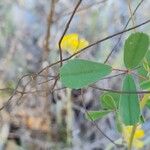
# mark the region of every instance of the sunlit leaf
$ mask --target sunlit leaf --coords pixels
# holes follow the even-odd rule
[[[130,93],[128,94],[121,94],[120,98],[119,109],[119,114],[121,118],[121,119],[125,125],[134,125],[139,122],[140,114],[140,106],[138,98],[138,95],[136,94]],[[126,77],[124,79],[123,84],[122,91],[135,92],[136,90],[136,86],[134,81],[131,75],[126,75]]]
[[[112,69],[110,66],[103,64],[86,60],[78,59],[74,59],[69,61],[67,61],[69,62],[62,67],[61,66],[60,72],[60,76],[61,82],[62,82],[64,86],[71,88],[77,89],[88,86],[89,85],[101,79],[107,75],[111,73]]]
[[[124,60],[125,66],[129,69],[131,69],[137,67],[137,66],[141,61],[144,57],[148,49],[149,45],[149,36],[143,33],[137,32],[138,33],[134,33],[129,36],[125,43],[124,50]]]

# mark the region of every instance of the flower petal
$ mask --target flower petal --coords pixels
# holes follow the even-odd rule
[[[86,39],[81,39],[80,38],[79,43],[78,49],[80,50],[88,46],[89,45],[88,41],[84,40]]]
[[[143,142],[139,140],[134,140],[133,143],[133,147],[135,147],[137,149],[143,148],[144,146],[144,142]]]
[[[137,139],[145,137],[144,136],[144,130],[140,129],[136,129],[138,130],[135,132],[134,138]]]
[[[63,39],[62,38],[61,47],[62,49],[67,51],[71,54],[77,53],[79,51],[89,45],[88,41],[87,41],[84,39],[80,39],[78,34],[74,33],[70,34],[65,35]]]
[[[63,50],[68,50],[69,52],[69,50],[73,51],[77,49],[78,45],[78,34],[72,33],[73,34],[69,34],[65,35],[63,39],[62,38],[61,47]]]

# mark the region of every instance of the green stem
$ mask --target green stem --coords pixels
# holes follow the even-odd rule
[[[134,140],[134,136],[136,131],[137,125],[134,125],[132,128],[132,130],[129,142],[128,149],[129,150],[133,149],[132,148],[133,140]]]

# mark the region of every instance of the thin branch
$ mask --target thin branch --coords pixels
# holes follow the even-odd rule
[[[146,24],[150,23],[150,19],[140,24],[133,27],[127,29],[119,32],[106,37],[97,41],[82,49],[76,53],[65,59],[62,61],[68,60],[73,57],[82,52],[89,48],[91,48],[93,46],[105,41],[119,35],[127,32],[140,27]]]
[[[72,13],[70,18],[67,23],[64,31],[59,41],[59,48],[60,60],[60,64],[62,67],[63,61],[62,52],[61,43],[66,33],[69,28],[71,22],[76,12],[82,1],[83,0],[79,0],[76,6],[75,7],[73,12]]]
[[[150,94],[150,91],[122,91],[110,89],[103,88],[92,85],[90,86],[88,87],[90,87],[97,90],[101,91],[105,91],[114,93],[123,94]]]
[[[132,72],[132,74],[144,80],[148,80],[150,79],[146,77],[136,73]]]
[[[16,103],[18,104],[16,105],[20,105],[21,104],[21,100],[24,95],[23,91],[24,93],[25,91],[27,86],[30,84],[31,80],[33,80],[33,78],[31,78],[26,84],[23,88],[21,95],[18,99]],[[16,92],[17,94],[17,91]]]
[[[126,73],[124,71],[123,73],[117,74],[103,78],[101,80],[111,79],[115,77],[122,76],[120,75],[125,75]]]
[[[55,62],[47,66],[38,72],[37,74],[40,74],[46,69],[56,65],[59,63],[61,63],[62,60],[63,62],[68,60],[80,53],[95,45],[105,41],[119,35],[123,33],[125,33],[132,30],[136,28],[138,28],[149,23],[150,23],[150,19],[138,25],[127,29],[111,35],[99,40],[95,42],[94,42],[88,46],[82,49],[76,53],[68,57],[61,60]]]
[[[52,0],[50,4],[51,7],[49,8],[51,8],[48,15],[47,20],[47,29],[44,43],[45,55],[44,56],[45,58],[43,59],[46,59],[47,55],[49,52],[50,51],[49,46],[50,33],[51,31],[50,32],[51,28],[53,15],[54,15],[55,8],[54,4],[55,6],[55,0]]]
[[[98,125],[92,118],[90,114],[88,112],[85,105],[84,100],[83,90],[81,90],[81,94],[82,98],[81,101],[82,99],[82,104],[85,111],[85,112],[92,121],[93,124],[103,136],[107,139],[117,147],[123,147],[123,145],[117,144],[109,137],[105,134],[105,133]]]
[[[106,62],[108,61],[112,54],[118,46],[121,40],[123,34],[121,34],[117,42],[113,48],[108,55],[105,61],[104,62],[104,63],[108,63]],[[125,30],[126,29],[128,25],[131,20],[132,16],[133,16],[134,16],[134,15],[138,9],[144,1],[145,0],[141,0],[135,9],[133,13],[133,14],[129,19],[126,24],[123,30]]]
[[[5,108],[5,107],[9,105],[10,102],[13,97],[17,92],[17,90],[21,82],[25,77],[30,76],[31,76],[31,74],[27,74],[23,76],[22,76],[17,83],[17,84],[14,90],[13,91],[12,95],[11,95],[5,104],[1,107],[0,106],[0,111]]]
[[[55,76],[54,78],[49,79],[45,81],[39,82],[38,85],[46,83],[50,81],[54,80]]]

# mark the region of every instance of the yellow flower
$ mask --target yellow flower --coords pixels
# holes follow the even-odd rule
[[[65,35],[63,39],[62,38],[61,47],[62,49],[67,51],[71,54],[73,54],[79,51],[89,45],[88,41],[84,40],[86,39],[80,38],[79,39],[79,35],[75,33],[71,33],[73,34],[69,34]]]
[[[137,128],[134,135],[133,142],[133,147],[137,149],[141,149],[144,145],[143,141],[140,139],[144,137],[144,130],[140,129],[140,127],[137,127]],[[124,138],[127,143],[128,145],[130,141],[130,138],[133,126],[124,126],[123,129],[123,134]]]

